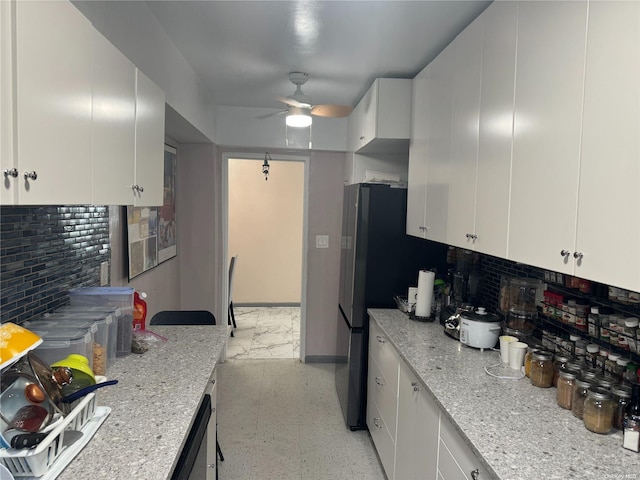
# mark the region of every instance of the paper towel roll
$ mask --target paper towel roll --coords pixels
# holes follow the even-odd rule
[[[430,317],[431,315],[433,297],[433,293],[435,277],[435,273],[427,270],[420,270],[418,278],[418,289],[415,313],[416,317]]]

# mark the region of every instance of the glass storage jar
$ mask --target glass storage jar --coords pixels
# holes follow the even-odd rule
[[[557,386],[557,383],[559,376],[560,369],[565,367],[565,365],[574,359],[568,355],[556,354],[553,361],[554,365],[553,387]]]
[[[531,365],[532,356],[534,351],[538,350],[542,350],[545,348],[539,343],[533,343],[528,345],[527,350],[524,361],[524,365],[525,373],[526,377],[530,377]]]
[[[632,390],[631,386],[615,385],[610,389],[616,406],[613,419],[613,427],[619,430],[623,430],[623,424],[625,409],[631,398],[632,394]]]
[[[557,385],[556,398],[558,406],[562,408],[571,410],[572,406],[573,394],[574,386],[576,382],[576,373],[563,368],[560,371]]]
[[[584,403],[583,421],[586,428],[594,433],[603,434],[609,433],[613,427],[613,418],[616,405],[610,392],[605,388],[591,386],[588,391],[586,399]]]
[[[616,384],[615,380],[611,377],[606,377],[602,375],[597,375],[595,379],[597,385],[604,388],[609,390],[612,386]]]
[[[553,384],[554,373],[553,354],[550,352],[541,350],[533,351],[531,363],[530,380],[532,385],[543,388],[550,388]]]
[[[590,387],[595,385],[594,381],[581,377],[580,377],[575,380],[575,383],[573,392],[572,405],[571,410],[573,415],[579,419],[583,419],[584,405],[588,390]]]

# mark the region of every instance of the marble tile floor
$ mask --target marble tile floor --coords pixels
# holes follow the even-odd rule
[[[219,478],[230,480],[385,480],[384,475],[368,431],[351,431],[345,426],[334,383],[334,364],[305,364],[296,359],[231,359],[218,366],[218,395],[217,399],[218,437],[225,461],[219,463]]]
[[[234,311],[237,327],[234,331],[234,336],[228,339],[226,355],[228,359],[269,358],[300,358],[300,307],[235,307]]]

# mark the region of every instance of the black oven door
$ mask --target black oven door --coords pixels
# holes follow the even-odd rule
[[[212,413],[211,395],[205,394],[199,408],[192,428],[188,435],[187,440],[178,460],[171,479],[174,480],[205,480],[208,468],[207,461],[207,434]],[[210,426],[215,429],[215,424]]]

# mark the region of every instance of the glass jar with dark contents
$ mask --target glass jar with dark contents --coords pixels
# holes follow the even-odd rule
[[[632,396],[632,389],[630,386],[620,385],[615,385],[611,387],[611,391],[616,407],[614,414],[613,423],[614,428],[621,430],[623,429],[624,412]]]
[[[537,387],[544,388],[550,388],[553,384],[554,372],[553,355],[551,352],[542,350],[535,350],[532,355],[530,378],[531,384]]]

